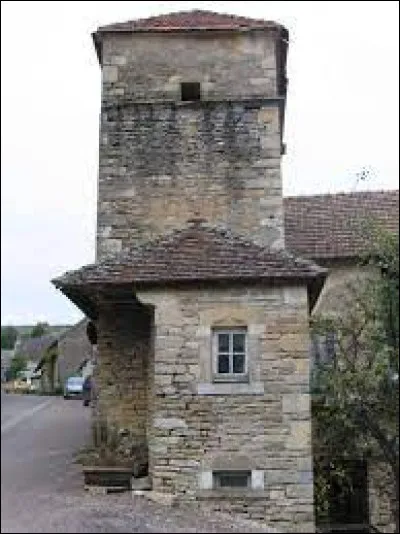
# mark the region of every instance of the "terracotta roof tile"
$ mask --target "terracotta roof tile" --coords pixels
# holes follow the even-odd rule
[[[173,232],[146,244],[134,248],[128,252],[109,257],[99,262],[65,274],[53,281],[56,287],[77,286],[100,283],[140,284],[197,281],[283,279],[314,279],[325,274],[325,270],[306,260],[301,259],[284,251],[276,251],[268,250],[226,230],[211,227],[199,222],[194,222],[187,227]]]
[[[280,25],[273,22],[234,15],[225,14],[202,10],[193,10],[191,11],[182,11],[119,23],[99,27],[98,32],[111,31],[147,31],[202,30],[224,30],[253,29],[259,28],[280,27]]]
[[[316,259],[351,258],[366,252],[368,245],[365,230],[365,223],[374,221],[383,227],[394,232],[399,232],[399,190],[381,191],[359,192],[328,195],[290,197],[284,198],[286,247],[294,253],[309,258]]]

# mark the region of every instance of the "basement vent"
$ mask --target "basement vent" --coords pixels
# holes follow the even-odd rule
[[[216,489],[241,488],[251,488],[251,471],[213,471],[213,487]]]

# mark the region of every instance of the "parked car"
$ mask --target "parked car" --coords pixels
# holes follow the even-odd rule
[[[83,386],[84,378],[80,376],[71,376],[66,380],[64,388],[64,399],[75,398],[82,399],[83,395]]]

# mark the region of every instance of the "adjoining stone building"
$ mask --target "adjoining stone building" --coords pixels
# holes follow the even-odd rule
[[[98,395],[96,410],[128,432],[133,446],[141,450],[154,490],[175,495],[181,501],[204,500],[215,509],[236,512],[289,532],[314,532],[314,525],[309,374],[309,317],[324,284],[326,270],[288,250],[285,244],[284,204],[280,168],[286,95],[287,29],[276,23],[195,10],[101,27],[93,36],[102,71],[102,99],[100,139],[96,263],[56,278],[53,283],[97,325],[98,363],[95,372]]]
[[[368,226],[372,224],[395,234],[399,234],[399,190],[389,191],[369,191],[328,195],[315,195],[304,197],[289,197],[284,199],[286,246],[294,252],[314,261],[330,270],[318,300],[313,310],[313,314],[339,314],[344,313],[351,297],[350,287],[358,287],[364,282],[368,267],[362,266],[361,260],[370,249]],[[381,532],[395,532],[395,525],[390,501],[395,499],[394,490],[394,482],[388,474],[386,468],[377,460],[368,462],[352,461],[355,468],[353,494],[349,502],[341,503],[346,512],[347,523],[351,520],[359,523],[370,524]]]

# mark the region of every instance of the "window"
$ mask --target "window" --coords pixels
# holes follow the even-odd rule
[[[184,101],[199,101],[201,97],[201,92],[200,83],[198,82],[183,82],[185,83],[181,83],[181,100]]]
[[[312,363],[317,366],[330,364],[334,363],[336,352],[337,341],[337,337],[335,332],[328,332],[324,335],[312,335]]]
[[[248,376],[247,369],[247,333],[245,329],[234,329],[232,330],[218,330],[214,331],[213,341],[214,369],[214,380],[241,381],[246,381]]]
[[[251,471],[213,471],[213,485],[214,489],[251,488]]]

